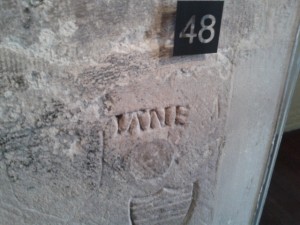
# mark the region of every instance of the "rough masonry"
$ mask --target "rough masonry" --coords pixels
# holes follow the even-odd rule
[[[25,224],[61,225],[98,224],[133,225],[146,224],[189,224],[190,218],[196,215],[200,224],[211,224],[214,213],[214,193],[219,160],[226,138],[224,130],[230,101],[232,74],[236,62],[243,56],[237,55],[237,45],[231,41],[247,39],[257,24],[253,16],[263,3],[257,3],[253,0],[244,2],[243,7],[226,0],[219,49],[217,54],[180,57],[172,57],[173,35],[176,11],[176,0],[149,1],[133,0],[74,0],[0,0],[0,212],[0,225]],[[233,11],[239,11],[237,19],[228,20]],[[242,19],[244,10],[251,19]],[[244,25],[239,25],[236,21],[243,21]]]

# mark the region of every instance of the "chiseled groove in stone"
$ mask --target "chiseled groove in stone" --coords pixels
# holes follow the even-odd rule
[[[188,111],[188,109],[184,107],[180,106],[177,106],[176,109],[176,114],[175,123],[178,124],[183,125],[187,123]]]
[[[193,193],[193,185],[180,189],[164,189],[157,193],[147,197],[136,197],[131,200],[129,205],[130,207],[130,217],[133,225],[150,224],[165,224],[166,220],[168,223],[166,224],[182,224],[185,217],[189,210],[192,201]]]
[[[161,209],[168,208],[169,210],[173,210],[173,208],[180,208],[180,209],[188,207],[190,205],[191,197],[192,196],[185,196],[181,198],[184,198],[189,197],[186,199],[180,200],[173,202],[167,203],[169,204],[164,203],[158,206],[152,206],[151,204],[151,208],[137,208],[135,212],[133,212],[133,216],[136,215],[145,215],[143,216],[150,214],[150,215],[156,212],[159,213]],[[187,204],[189,205],[186,205]]]
[[[132,118],[131,123],[129,129],[130,134],[135,135],[137,135],[140,131],[140,126],[139,121],[137,115],[138,114],[134,112],[133,114],[132,112]]]
[[[149,110],[144,110],[146,111],[140,111],[137,113],[141,129],[145,131],[146,130],[150,129],[150,124],[151,120],[149,112]]]
[[[170,106],[172,107],[167,107],[165,110],[165,121],[166,125],[171,126],[173,126],[175,124],[176,114],[176,107],[174,106]]]
[[[177,220],[180,219],[182,220],[184,218],[187,211],[188,210],[176,210],[169,212],[167,211],[163,213],[157,214],[152,215],[150,218],[140,219],[135,220],[135,223],[133,223],[137,225],[142,224],[161,224],[161,222],[169,221],[172,220],[176,220],[171,224],[177,224],[174,222],[178,222]],[[141,218],[143,218],[143,215],[141,215]]]
[[[0,73],[5,71],[6,69],[5,59],[6,59],[4,50],[1,50],[0,53]]]
[[[153,110],[152,109],[150,113],[151,119],[151,123],[150,127],[153,129],[161,128],[161,125],[157,115],[155,111]]]
[[[127,113],[123,114],[119,116],[117,116],[118,122],[118,131],[119,133],[127,131],[129,129],[132,119],[132,114],[130,113]]]
[[[136,112],[125,113],[117,116],[116,117],[118,124],[117,130],[119,134],[123,133],[128,132],[132,135],[138,135],[141,131],[143,132],[147,131],[151,129],[160,129],[164,127],[172,127],[175,125],[184,125],[187,123],[188,115],[188,111],[189,111],[188,107],[180,106],[169,106],[171,107],[151,109],[140,110]]]
[[[184,219],[182,224],[187,225],[194,213],[195,208],[196,208],[199,196],[199,190],[200,188],[198,183],[196,182],[195,181],[193,185],[192,196],[192,200],[190,206],[186,215]]]
[[[188,186],[180,189],[171,189],[165,188],[158,192],[152,195],[143,197],[136,197],[132,199],[131,203],[133,203],[136,205],[142,204],[144,205],[148,202],[152,204],[151,202],[158,201],[160,200],[163,195],[166,199],[169,196],[174,196],[178,197],[179,195],[182,196],[189,194],[192,194],[193,186],[191,185]],[[176,200],[178,198],[172,198],[172,200]]]
[[[46,60],[42,58],[28,55],[27,54],[1,47],[0,50],[0,73],[3,72],[9,72],[15,75],[15,74],[19,74],[23,73],[29,69],[32,69],[36,71],[42,71],[47,72],[50,70],[54,71],[59,69],[55,67],[51,67],[50,63]]]
[[[160,196],[158,194],[156,197],[151,200],[146,201],[142,202],[134,202],[134,203],[131,207],[132,209],[139,210],[144,210],[151,206],[151,209],[156,208],[159,204],[160,203],[159,200]],[[188,197],[191,197],[192,193],[190,192],[185,192],[181,194],[183,195],[177,196],[171,199],[167,199],[167,202],[164,203],[169,204],[170,204],[174,201],[184,201],[182,200]]]
[[[213,107],[211,119],[213,120],[214,119],[218,119],[220,115],[220,108],[221,108],[220,104],[219,97],[216,97],[213,103]]]
[[[155,111],[162,127],[165,126],[165,109],[163,108],[156,108]]]
[[[9,57],[10,57],[8,52],[7,49],[3,49],[2,47],[1,51],[2,65],[2,71],[5,72],[9,71],[10,65],[10,61]]]

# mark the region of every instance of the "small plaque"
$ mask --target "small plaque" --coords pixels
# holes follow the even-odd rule
[[[223,8],[224,1],[178,1],[177,5],[176,26],[175,31],[173,56],[200,54],[213,53],[217,52],[220,31]]]

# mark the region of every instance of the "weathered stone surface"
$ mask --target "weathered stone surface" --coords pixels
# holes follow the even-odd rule
[[[62,224],[66,225],[91,224],[188,224],[195,215],[199,224],[212,224],[215,206],[214,201],[219,159],[226,140],[225,125],[231,97],[233,75],[237,64],[258,48],[269,44],[271,34],[265,34],[274,26],[259,12],[266,12],[266,3],[253,0],[236,3],[226,0],[219,50],[217,54],[171,58],[176,4],[175,0],[154,1],[122,0],[110,1],[102,0],[56,1],[44,0],[0,0],[0,167],[0,224]],[[275,7],[274,12],[284,15],[296,5],[296,1],[288,1],[285,12]],[[283,35],[282,41],[288,40]],[[260,20],[266,23],[258,24]]]

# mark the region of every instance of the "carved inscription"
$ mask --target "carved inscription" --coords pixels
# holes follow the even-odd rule
[[[145,131],[149,131],[155,129],[160,129],[166,127],[183,126],[187,123],[188,119],[189,109],[187,106],[172,106],[164,108],[146,109],[133,112],[126,113],[116,116],[117,122],[117,126],[118,134],[129,133],[133,135]]]
[[[157,193],[150,196],[142,197],[136,197],[130,200],[130,218],[133,225],[153,224],[158,225],[181,225],[184,221],[190,208],[193,196],[193,186],[191,185],[181,189],[170,189],[164,188]]]

